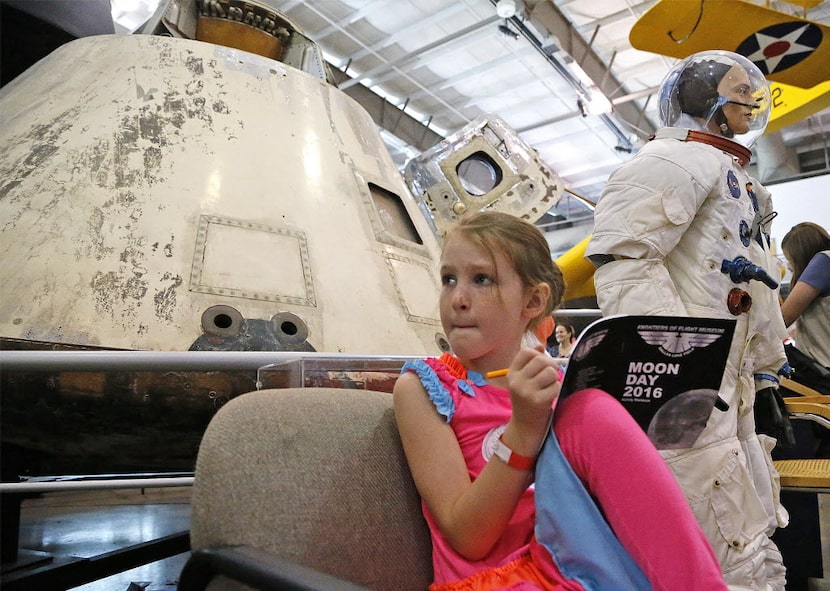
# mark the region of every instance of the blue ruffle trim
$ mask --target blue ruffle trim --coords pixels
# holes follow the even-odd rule
[[[469,371],[468,369],[467,378],[470,382],[476,386],[481,387],[488,385],[487,381],[483,375],[477,372]]]
[[[402,368],[401,373],[411,370],[416,373],[434,405],[439,413],[446,418],[446,423],[450,422],[455,411],[455,406],[448,390],[443,384],[434,369],[423,360],[415,360],[417,361],[406,362]]]
[[[462,380],[458,379],[456,382],[457,387],[462,393],[466,394],[471,397],[474,397],[475,395],[473,387],[469,382]]]

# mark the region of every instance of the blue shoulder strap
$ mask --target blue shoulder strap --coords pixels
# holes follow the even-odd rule
[[[536,515],[535,533],[537,540],[551,555],[560,572],[567,578],[578,582],[588,591],[650,591],[652,587],[642,571],[619,541],[563,454],[552,429],[537,460],[535,491]]]

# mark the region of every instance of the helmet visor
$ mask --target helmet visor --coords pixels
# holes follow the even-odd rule
[[[768,83],[758,68],[748,59],[738,54],[724,51],[705,51],[693,55],[675,65],[665,78],[661,86],[659,108],[661,121],[665,126],[682,127],[725,136],[749,148],[764,131],[769,120],[771,105]]]

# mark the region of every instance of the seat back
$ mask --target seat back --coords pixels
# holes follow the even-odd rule
[[[406,463],[394,419],[391,394],[370,391],[323,388],[300,388],[257,391],[234,398],[216,414],[203,436],[198,455],[192,496],[191,543],[193,550],[228,545],[247,545],[268,551],[280,557],[380,591],[424,590],[432,580],[431,547],[428,530],[421,512],[420,501]],[[235,588],[220,580],[214,588]]]

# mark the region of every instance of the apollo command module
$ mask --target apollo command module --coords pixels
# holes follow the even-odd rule
[[[455,203],[454,216],[502,202],[504,208],[534,221],[559,201],[562,186],[511,130],[492,118],[422,162],[454,160],[438,198],[427,190],[422,174],[414,198],[392,159],[371,116],[361,106],[329,82],[321,51],[291,21],[264,4],[218,0],[209,2],[171,1],[158,26],[164,35],[97,35],[66,43],[0,90],[0,252],[5,276],[0,286],[0,343],[4,349],[106,349],[166,351],[297,351],[387,355],[435,355],[446,349],[437,312],[440,200]],[[18,471],[49,472],[189,468],[206,422],[223,400],[254,389],[251,376],[170,372],[161,376],[138,372],[63,373],[3,375],[3,455]],[[467,191],[457,177],[479,169],[482,156],[500,182]],[[163,439],[169,444],[162,456],[149,454]],[[255,38],[240,50],[240,30]],[[73,460],[59,463],[56,448]]]

